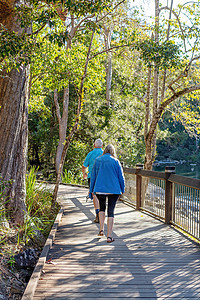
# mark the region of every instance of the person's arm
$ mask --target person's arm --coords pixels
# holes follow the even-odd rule
[[[86,173],[87,166],[86,168],[83,164],[82,167],[83,179],[87,179],[87,171]]]
[[[90,153],[88,153],[86,157],[84,162],[83,163],[82,168],[83,178],[86,179],[87,178],[87,174],[86,169],[88,168],[89,164],[90,157]]]
[[[94,188],[96,180],[96,174],[97,166],[97,161],[96,163],[97,159],[96,159],[93,166],[91,174],[90,183],[90,191],[89,189],[90,193],[93,193],[94,192]]]
[[[121,165],[119,161],[118,162],[118,170],[119,172],[118,173],[119,181],[122,193],[124,193],[125,189],[125,181],[123,173],[123,170]]]

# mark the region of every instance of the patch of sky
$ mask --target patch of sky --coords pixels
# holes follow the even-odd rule
[[[136,9],[140,10],[141,14],[141,18],[147,22],[147,23],[151,23],[152,19],[155,15],[155,0],[130,0],[130,6],[132,9]],[[179,6],[177,5],[182,5],[190,2],[191,1],[181,0],[173,0],[173,5],[173,9],[175,9]],[[160,3],[160,7],[169,7],[171,6],[171,2],[172,0],[160,0],[159,3]],[[192,4],[192,1],[191,2]]]

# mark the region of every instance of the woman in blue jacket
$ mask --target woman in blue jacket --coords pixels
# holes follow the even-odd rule
[[[115,149],[113,145],[109,144],[105,149],[102,156],[98,157],[95,161],[92,171],[90,185],[90,195],[95,193],[98,199],[99,199],[100,207],[99,217],[100,221],[100,227],[99,236],[103,236],[104,234],[105,208],[106,210],[106,197],[108,197],[107,220],[107,242],[110,243],[115,240],[111,237],[114,221],[114,209],[118,198],[120,194],[124,193],[125,185],[124,177],[123,172],[121,165],[119,161],[116,157]]]

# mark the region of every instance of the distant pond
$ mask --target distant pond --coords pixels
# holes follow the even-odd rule
[[[200,179],[200,164],[196,164],[196,165],[191,163],[177,164],[176,165],[169,163],[171,164],[161,164],[158,166],[154,166],[153,169],[154,171],[158,171],[163,172],[165,171],[165,166],[172,166],[172,165],[176,167],[176,174],[178,175]]]

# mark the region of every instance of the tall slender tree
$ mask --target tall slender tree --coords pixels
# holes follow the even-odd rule
[[[173,8],[173,0],[171,0],[171,5],[159,8],[159,0],[155,0],[155,24],[153,38],[140,44],[142,55],[147,64],[149,69],[145,99],[146,110],[145,127],[145,144],[146,148],[145,163],[145,169],[151,169],[155,156],[155,146],[157,126],[162,114],[169,105],[182,96],[198,90],[200,89],[200,84],[196,74],[193,71],[193,66],[199,58],[199,52],[197,45],[199,45],[198,35],[197,20],[195,19],[192,25],[193,31],[193,35],[190,34],[190,29],[182,24],[179,16]],[[167,27],[166,34],[159,39],[159,34],[160,28],[159,24],[160,20],[160,14],[164,11],[169,11],[168,25]],[[185,47],[187,39],[191,41],[187,44],[191,46],[189,53],[190,53],[190,60],[187,53],[182,53],[180,56],[180,49],[173,38],[174,32],[176,32],[176,39],[180,38],[183,44],[182,49]],[[170,34],[172,25],[175,24],[172,34]],[[191,12],[190,18],[193,19],[193,12]],[[198,6],[194,6],[193,9],[198,10]],[[190,11],[186,12],[189,18]],[[179,27],[179,32],[175,29]],[[172,21],[172,15],[175,17]],[[184,6],[180,8],[180,10],[184,8]],[[181,36],[178,35],[181,31]],[[152,76],[152,71],[153,69],[153,79]]]

